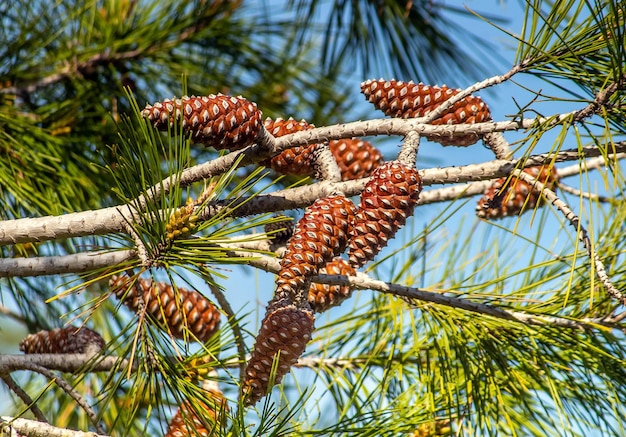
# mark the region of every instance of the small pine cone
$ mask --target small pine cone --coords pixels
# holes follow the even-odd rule
[[[364,81],[361,85],[361,90],[367,99],[387,115],[397,118],[412,118],[423,117],[436,108],[442,103],[462,91],[458,89],[451,89],[444,85],[440,87],[393,80],[389,81],[381,79]],[[490,110],[480,97],[470,95],[457,102],[453,106],[443,113],[441,117],[432,121],[432,125],[453,124],[470,124],[483,122],[491,120]],[[468,146],[477,142],[479,138],[478,134],[468,134],[463,136],[445,137],[439,135],[427,136],[430,140],[438,142],[443,145]]]
[[[319,146],[317,143],[312,145],[300,146],[285,150],[272,158],[261,162],[263,166],[271,168],[278,173],[283,174],[289,174],[305,176],[313,176],[315,173],[315,152]],[[275,137],[279,137],[305,130],[313,129],[314,125],[310,124],[304,120],[298,122],[292,118],[286,120],[279,118],[275,120],[267,118],[264,123],[265,129]]]
[[[356,217],[354,233],[349,243],[349,249],[348,253],[350,264],[356,268],[360,267],[373,258],[387,243],[412,214],[422,188],[421,179],[418,172],[415,168],[397,161],[390,161],[377,168],[361,194],[360,208]]]
[[[288,242],[286,251],[281,262],[281,268],[278,274],[276,294],[279,295],[285,292],[292,296],[296,294],[298,290],[303,290],[309,277],[317,274],[320,267],[344,251],[352,230],[356,211],[356,207],[351,200],[341,195],[334,195],[319,199],[306,209],[303,218],[298,221],[293,236]]]
[[[35,334],[30,334],[20,342],[19,349],[27,354],[47,353],[58,354],[84,353],[88,351],[96,351],[100,350],[105,346],[105,342],[98,333],[86,327],[82,327],[68,326],[69,327],[53,329],[49,331],[43,330]]]
[[[273,361],[276,354],[280,353],[278,360],[274,383],[278,384],[302,354],[311,336],[314,326],[314,316],[312,311],[292,305],[279,307],[265,315],[259,334],[256,339],[253,351],[245,371],[244,392],[247,396],[246,401],[248,405],[253,405],[269,391],[270,378]]]
[[[271,246],[276,247],[284,246],[292,236],[294,228],[294,224],[292,220],[286,219],[266,224],[264,228],[265,233],[271,238]]]
[[[126,305],[134,311],[140,311],[141,307],[145,304],[147,313],[153,317],[156,321],[164,324],[175,338],[185,339],[185,328],[192,335],[190,339],[205,342],[217,331],[220,323],[220,312],[210,301],[197,291],[180,288],[176,290],[171,285],[164,282],[155,282],[151,280],[139,279],[135,282],[131,282],[129,278],[124,276],[113,276],[109,283],[114,294]]]
[[[433,422],[427,422],[420,425],[409,437],[437,437],[450,436],[454,435],[453,430],[451,426],[451,421],[448,419],[438,419]]]
[[[166,237],[171,240],[189,235],[192,232],[196,225],[197,216],[192,215],[194,210],[194,203],[188,203],[188,204],[175,210],[172,214],[166,226]]]
[[[354,138],[350,139],[334,140],[329,142],[329,147],[341,171],[342,181],[351,180],[370,176],[375,168],[379,167],[384,161],[381,153],[369,142]]]
[[[192,408],[188,402],[183,402],[181,406],[169,424],[168,430],[164,437],[175,437],[216,436],[221,435],[221,423],[223,412],[227,409],[226,401],[221,393],[215,393],[211,392],[210,395],[213,398],[209,405],[201,403],[200,411],[203,415],[202,419],[198,416],[198,412]]]
[[[477,217],[485,219],[499,219],[508,216],[515,216],[525,211],[534,209],[537,206],[541,206],[543,203],[540,192],[526,182],[515,177],[508,178],[504,177],[496,180],[486,192],[477,205],[476,209]],[[523,169],[522,171],[532,176],[552,190],[556,187],[559,178],[556,167],[542,166],[536,166]],[[507,185],[507,179],[510,179]]]
[[[351,293],[351,287],[345,286],[312,283],[309,290],[308,299],[312,309],[316,312],[321,312],[325,311],[331,307],[338,305],[346,299],[350,297]],[[320,269],[319,274],[340,275],[345,275],[350,276],[355,274],[355,270],[348,262],[341,258],[337,257]]]
[[[191,133],[192,141],[213,147],[218,150],[226,149],[237,150],[247,146],[255,140],[262,126],[262,115],[255,103],[249,101],[242,97],[235,97],[219,94],[199,97],[193,96],[185,96],[179,99],[168,99],[148,106],[142,111],[142,115],[151,122],[156,129],[165,131],[174,126],[174,121],[182,115],[182,122],[185,132]]]

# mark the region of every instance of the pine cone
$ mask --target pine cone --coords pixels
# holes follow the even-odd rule
[[[369,142],[355,138],[349,139],[335,140],[329,142],[329,147],[341,171],[342,181],[351,180],[370,176],[375,168],[379,167],[384,161],[381,153]]]
[[[313,176],[315,173],[315,152],[319,146],[317,143],[311,145],[294,147],[283,151],[280,154],[262,162],[261,165],[271,168],[278,173],[283,174],[290,174],[304,176]],[[305,120],[297,121],[292,118],[286,120],[279,118],[275,120],[267,118],[264,123],[265,129],[275,137],[279,137],[305,130],[313,129],[314,125],[307,123]]]
[[[303,218],[298,221],[293,235],[287,244],[287,248],[281,263],[281,268],[278,274],[276,294],[280,295],[284,293],[294,296],[298,290],[303,290],[309,277],[317,274],[320,267],[344,251],[348,240],[352,231],[356,208],[352,201],[340,194],[319,199],[306,209]]]
[[[422,188],[421,179],[417,170],[398,161],[390,161],[377,168],[361,194],[360,208],[357,213],[353,235],[349,243],[349,249],[348,253],[350,264],[357,269],[373,258],[387,243],[412,214]]]
[[[53,329],[49,331],[43,330],[35,334],[30,334],[20,342],[19,349],[27,354],[47,353],[58,354],[84,353],[88,351],[99,351],[105,346],[105,342],[98,333],[86,327],[82,327],[68,326],[69,327]]]
[[[398,118],[413,118],[422,117],[435,109],[442,103],[462,91],[458,89],[451,89],[444,85],[441,87],[392,80],[388,81],[381,79],[364,81],[361,85],[361,90],[367,99],[387,115]],[[480,97],[472,96],[467,96],[443,113],[441,117],[432,121],[432,125],[453,124],[470,124],[483,122],[491,120],[491,115],[487,106]],[[468,146],[477,142],[479,138],[477,134],[468,134],[463,136],[445,137],[438,135],[427,136],[430,140],[438,142],[443,145]]]
[[[210,392],[211,401],[209,404],[201,403],[201,408],[197,411],[187,402],[183,402],[176,414],[172,419],[165,437],[177,437],[216,436],[220,435],[223,412],[227,409],[226,401],[221,392]],[[202,412],[203,419],[202,420],[197,413]]]
[[[222,150],[222,149],[237,150],[247,146],[255,140],[262,126],[261,122],[262,116],[255,103],[249,101],[242,97],[235,97],[219,94],[199,97],[193,96],[185,96],[179,99],[168,99],[148,106],[142,111],[142,115],[151,122],[156,129],[165,131],[174,126],[174,121],[182,115],[182,122],[184,131],[190,133],[193,141]]]
[[[286,219],[266,224],[264,228],[265,233],[271,238],[271,246],[276,247],[284,246],[292,236],[294,228],[294,224],[292,220]]]
[[[311,336],[314,326],[314,317],[312,311],[291,305],[279,307],[265,316],[250,359],[246,367],[244,383],[244,392],[247,396],[246,403],[252,406],[268,392],[269,388],[271,370],[275,355],[279,354],[274,383],[278,384],[302,354]]]
[[[167,224],[166,225],[166,237],[171,240],[184,237],[192,233],[196,225],[197,216],[192,215],[194,210],[194,203],[188,203],[188,204],[173,211]]]
[[[321,312],[325,311],[331,307],[338,305],[346,299],[350,297],[351,293],[351,287],[335,285],[312,283],[309,290],[308,299],[312,309],[316,312]],[[319,274],[340,275],[345,275],[350,276],[355,274],[355,269],[346,261],[339,257],[337,257],[320,269]]]
[[[477,216],[484,219],[499,219],[508,216],[515,216],[532,209],[543,204],[542,196],[538,190],[532,188],[530,184],[518,178],[514,177],[508,178],[504,177],[496,180],[486,192],[477,205],[476,210]],[[523,169],[522,171],[532,176],[544,184],[550,189],[554,190],[558,182],[559,176],[556,168],[547,166],[536,166]],[[510,179],[507,185],[507,179]]]
[[[165,325],[171,334],[176,338],[185,339],[185,329],[188,329],[190,340],[205,342],[217,331],[220,323],[220,312],[212,303],[201,294],[195,291],[182,288],[175,289],[170,284],[143,279],[132,282],[127,276],[114,276],[110,281],[110,286],[113,292],[126,305],[134,311],[139,311],[142,305],[146,305],[146,311],[154,320]]]

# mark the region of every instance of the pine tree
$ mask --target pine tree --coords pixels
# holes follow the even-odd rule
[[[524,0],[523,28],[508,31],[505,22],[433,1],[288,1],[270,12],[258,2],[240,0],[56,2],[20,0],[0,5],[0,251],[0,339],[14,343],[14,353],[0,353],[0,425],[0,435],[78,435],[82,431],[109,436],[160,435],[397,435],[406,436],[499,435],[626,435],[626,324],[625,190],[626,126],[626,8],[622,1]],[[494,42],[477,36],[487,29],[498,30],[507,47],[518,47],[513,59],[495,58]],[[290,132],[266,128],[290,119],[307,121]],[[31,335],[15,340],[4,322],[10,318]],[[297,282],[284,272],[298,266]]]

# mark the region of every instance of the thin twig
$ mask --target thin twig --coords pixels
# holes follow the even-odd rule
[[[616,81],[611,83],[604,89],[598,92],[595,97],[593,102],[583,109],[577,112],[574,117],[574,121],[580,121],[593,115],[598,113],[602,107],[604,107],[608,102],[611,96],[621,88],[626,81],[626,72]]]
[[[8,373],[0,373],[0,377],[3,381],[24,403],[38,420],[42,422],[49,423],[49,422],[43,413],[32,398],[20,387]]]
[[[423,117],[424,121],[428,123],[438,118],[449,109],[457,102],[463,99],[471,94],[483,89],[500,84],[511,78],[511,77],[519,72],[523,71],[522,65],[516,65],[505,74],[491,77],[477,83],[461,91],[445,101],[443,103]]]
[[[561,182],[558,183],[558,188],[562,191],[569,194],[579,197],[597,201],[600,202],[607,203],[611,202],[611,199],[605,196],[598,195],[596,194],[583,191],[565,184]]]
[[[55,383],[60,388],[68,394],[85,412],[98,432],[105,434],[105,431],[99,423],[98,418],[96,413],[82,396],[82,395],[72,388],[72,386],[60,376],[53,373],[47,368],[33,363],[25,364],[23,370],[30,370],[39,373]],[[86,354],[92,359],[93,359],[93,354]]]
[[[516,321],[531,325],[552,325],[562,327],[582,329],[589,329],[601,325],[621,329],[621,327],[607,324],[604,318],[586,318],[579,320],[543,315],[534,315],[523,312],[508,310],[447,295],[437,292],[427,291],[416,288],[408,287],[373,279],[361,272],[354,276],[330,275],[320,275],[312,277],[310,281],[325,284],[350,286],[355,288],[372,290],[444,305],[508,320]],[[277,274],[280,269],[279,260],[260,254],[255,255],[264,261],[258,264],[265,271]],[[231,255],[251,256],[252,254],[234,249]]]
[[[586,229],[581,223],[579,217],[569,208],[567,204],[563,201],[551,190],[542,183],[530,175],[519,170],[515,170],[512,175],[517,177],[532,185],[535,190],[541,191],[542,195],[556,207],[576,230],[578,238],[583,244],[594,264],[595,268],[596,274],[604,286],[608,294],[622,303],[622,305],[626,305],[626,296],[614,286],[607,273],[604,265],[597,253]]]
[[[130,223],[126,222],[123,222],[123,226],[125,230],[132,238],[135,244],[135,249],[138,257],[142,264],[143,268],[150,268],[151,260],[148,256],[147,250],[141,238]]]
[[[26,320],[25,319],[22,315],[18,314],[6,307],[2,305],[0,305],[0,314],[2,314],[9,317],[22,324],[26,324]]]

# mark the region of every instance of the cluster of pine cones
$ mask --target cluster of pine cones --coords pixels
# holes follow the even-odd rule
[[[396,160],[384,161],[382,154],[369,142],[354,137],[289,149],[260,163],[278,173],[317,177],[319,150],[328,147],[340,170],[342,181],[369,177],[358,206],[340,193],[317,200],[308,207],[294,228],[290,221],[278,221],[265,228],[275,245],[287,245],[276,281],[275,296],[269,304],[244,375],[244,390],[247,404],[254,404],[266,394],[273,383],[279,383],[302,354],[313,332],[316,312],[322,312],[348,298],[351,292],[350,286],[312,283],[310,279],[319,274],[351,276],[380,252],[413,213],[422,189],[421,179],[414,165]],[[183,97],[145,106],[142,114],[158,130],[171,130],[179,125],[194,141],[218,149],[238,150],[255,142],[263,129],[276,138],[315,127],[304,120],[263,118],[256,104],[242,98],[218,94],[202,97]],[[133,311],[145,313],[150,321],[173,337],[191,341],[205,342],[218,331],[221,312],[205,297],[196,291],[178,288],[166,283],[115,275],[110,281],[111,292]],[[388,116],[400,118],[424,117],[461,90],[382,79],[363,82],[360,88],[367,99]],[[533,186],[515,177],[496,179],[476,206],[479,218],[492,219],[517,215],[542,204],[541,195]],[[31,334],[20,343],[20,349],[26,353],[82,353],[99,351],[106,343],[97,333],[85,327],[69,327]],[[479,96],[467,96],[453,105],[432,121],[433,125],[478,123],[492,120],[489,109]],[[171,422],[167,437],[182,436],[193,428],[208,436],[213,432],[189,404],[183,403]],[[180,211],[168,229],[170,238],[191,232],[194,226],[190,207]],[[557,169],[547,166],[536,166],[522,170],[551,189],[558,185]],[[468,146],[478,141],[479,135],[471,133],[458,136],[429,135],[429,139],[445,145]],[[215,388],[210,394],[215,404],[204,407],[212,424],[217,423],[226,404],[221,392]],[[347,248],[347,260],[341,256]]]
[[[275,296],[269,304],[246,371],[244,386],[249,403],[254,403],[267,393],[274,359],[278,359],[274,382],[278,383],[303,352],[313,330],[315,312],[324,311],[350,296],[350,287],[311,283],[311,278],[319,273],[350,275],[374,258],[412,214],[422,188],[420,176],[414,166],[398,161],[385,162],[381,153],[368,142],[357,138],[331,141],[327,144],[341,171],[342,180],[371,177],[362,193],[359,208],[341,194],[320,199],[306,209],[304,216],[294,228],[289,222],[274,223],[265,229],[275,245],[287,244],[277,279]],[[194,141],[219,149],[238,150],[254,142],[263,128],[276,138],[315,127],[309,123],[292,119],[267,119],[261,123],[261,114],[256,105],[241,97],[218,95],[203,97],[184,97],[146,106],[142,113],[158,130],[174,129],[178,120]],[[391,117],[404,118],[424,117],[461,91],[456,89],[382,79],[363,82],[361,86],[362,93],[375,107]],[[517,214],[541,203],[540,194],[523,181],[504,178],[495,181],[477,207],[478,217],[492,219]],[[318,152],[327,145],[312,144],[289,149],[260,163],[279,173],[306,176],[317,176]],[[490,110],[480,97],[470,95],[458,101],[432,121],[433,125],[478,123],[491,120]],[[445,145],[468,146],[479,140],[479,135],[471,133],[458,136],[429,135],[429,139]],[[558,178],[555,171],[542,167],[524,170],[552,189]],[[347,260],[339,256],[347,249]]]
[[[395,160],[384,163],[375,169],[362,194],[358,209],[346,196],[338,194],[319,199],[306,209],[288,241],[277,278],[275,296],[269,304],[246,371],[244,386],[248,403],[253,404],[267,393],[273,375],[273,383],[278,383],[302,354],[314,328],[314,312],[320,312],[340,303],[350,295],[350,286],[311,284],[311,278],[321,273],[351,275],[379,252],[413,213],[421,191],[421,180],[416,168]],[[339,257],[348,248],[348,260]],[[276,374],[270,375],[276,358]]]

